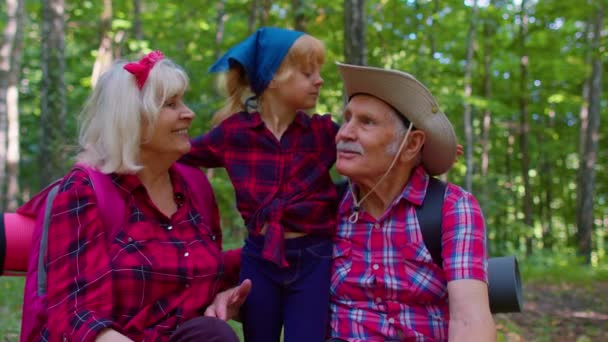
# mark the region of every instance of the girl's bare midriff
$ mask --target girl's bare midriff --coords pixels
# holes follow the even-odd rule
[[[302,237],[308,235],[307,233],[299,232],[286,232],[284,233],[285,239],[290,239]],[[266,223],[260,232],[261,235],[265,235],[265,234],[267,230],[267,225]]]

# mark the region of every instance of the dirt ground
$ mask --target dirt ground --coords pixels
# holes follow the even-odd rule
[[[524,284],[524,309],[522,313],[500,314],[495,315],[498,332],[504,336],[503,341],[513,342],[530,341],[584,342],[591,341],[608,341],[608,282],[595,282],[588,284],[575,286],[567,284],[546,284],[538,283]]]

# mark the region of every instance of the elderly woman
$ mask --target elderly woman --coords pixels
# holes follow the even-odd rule
[[[136,63],[117,63],[101,77],[85,108],[80,140],[82,150],[77,157],[78,163],[63,179],[51,208],[52,218],[48,231],[48,248],[45,257],[47,276],[47,318],[41,320],[24,314],[24,321],[35,320],[33,328],[23,332],[22,340],[121,341],[238,341],[236,335],[223,319],[230,319],[252,286],[248,280],[236,288],[229,288],[238,277],[239,254],[222,252],[217,206],[209,182],[200,170],[176,164],[177,160],[191,149],[188,131],[195,114],[183,103],[184,92],[188,86],[188,77],[183,70],[158,52],[152,52]],[[123,210],[117,227],[105,227],[90,173],[87,169],[98,170],[111,179],[104,191],[118,192]],[[30,312],[27,300],[24,305],[24,312]],[[214,302],[219,297],[222,303]]]

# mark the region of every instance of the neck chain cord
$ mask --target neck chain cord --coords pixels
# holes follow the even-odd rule
[[[359,213],[361,204],[365,201],[370,194],[372,194],[377,187],[385,178],[389,173],[393,167],[403,148],[414,124],[410,123],[407,131],[397,152],[394,157],[388,169],[378,181],[371,189],[368,193],[363,196],[360,200],[357,200],[353,186],[349,178],[348,181],[351,195],[355,204],[353,209],[353,213],[349,216],[348,221],[353,224],[357,222],[359,217]]]

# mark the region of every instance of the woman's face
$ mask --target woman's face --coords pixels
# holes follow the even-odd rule
[[[152,160],[166,156],[170,158],[178,159],[183,155],[189,152],[191,147],[188,131],[194,117],[194,113],[190,109],[183,101],[182,95],[175,95],[165,101],[158,116],[156,124],[148,136],[147,124],[142,124],[142,131],[143,141],[141,145],[141,154],[143,160]],[[152,158],[146,158],[147,155]]]

